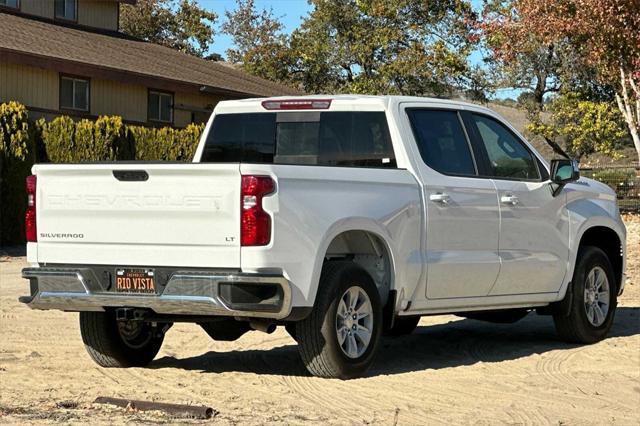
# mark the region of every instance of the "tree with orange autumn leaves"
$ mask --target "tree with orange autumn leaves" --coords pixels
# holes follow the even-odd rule
[[[491,52],[492,58],[505,66],[521,67],[523,58],[533,60],[530,77],[534,78],[534,95],[542,106],[542,97],[550,90],[561,90],[558,86],[566,76],[567,66],[571,66],[574,72],[590,71],[600,84],[613,87],[615,91],[615,102],[625,121],[637,152],[640,158],[640,0],[515,0],[511,1],[491,1],[485,7],[484,19],[479,26]]]

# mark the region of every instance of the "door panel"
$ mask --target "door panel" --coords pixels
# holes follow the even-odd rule
[[[407,105],[406,111],[418,151],[416,155],[423,159],[417,165],[421,178],[426,213],[426,251],[427,271],[426,298],[434,299],[486,296],[494,284],[499,272],[500,262],[498,253],[499,223],[499,209],[495,188],[491,180],[478,178],[474,153],[462,123],[459,111],[449,108],[428,108]]]
[[[427,298],[433,299],[446,298],[486,296],[495,283],[500,267],[499,255],[497,251],[499,231],[499,214],[496,193],[491,181],[482,179],[442,176],[437,180],[435,176],[427,181],[440,181],[443,185],[429,185],[425,187],[425,197],[427,204]],[[446,194],[450,200],[446,203],[430,200],[435,194]]]
[[[564,196],[553,197],[548,182],[523,182],[500,180],[494,180],[500,200],[501,224],[499,249],[502,265],[497,282],[491,290],[490,295],[500,295],[549,292],[557,292],[562,284],[569,252],[568,241],[567,213],[564,204]]]
[[[564,196],[554,197],[547,181],[548,175],[525,142],[506,126],[494,117],[473,113],[465,117],[466,123],[472,127],[470,131],[474,136],[477,145],[483,150],[481,154],[483,175],[493,178],[500,206],[500,227],[499,250],[501,266],[497,281],[489,293],[490,296],[553,292],[558,291],[563,280],[568,256],[568,238],[567,213],[564,207]]]

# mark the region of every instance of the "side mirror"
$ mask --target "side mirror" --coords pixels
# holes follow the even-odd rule
[[[551,161],[551,181],[559,185],[564,185],[571,182],[578,180],[580,176],[578,162],[574,160],[568,159],[555,159]]]

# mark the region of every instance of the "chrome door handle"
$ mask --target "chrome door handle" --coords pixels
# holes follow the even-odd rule
[[[448,194],[439,192],[434,194],[430,194],[429,199],[430,201],[437,202],[443,204],[447,204],[450,202],[450,198]]]
[[[502,195],[500,199],[501,203],[515,205],[519,203],[519,199],[516,196],[509,194],[505,195]]]

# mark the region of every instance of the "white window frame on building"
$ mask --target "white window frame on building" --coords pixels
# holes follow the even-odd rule
[[[60,82],[59,105],[60,110],[70,110],[86,112],[90,112],[90,79],[80,77],[65,75],[60,75]],[[71,82],[71,104],[63,104],[63,82]],[[80,97],[81,95],[77,93],[82,89],[79,87],[84,83],[86,88],[84,96]],[[81,104],[78,100],[84,98],[85,107],[83,108]]]
[[[148,121],[152,122],[172,124],[174,120],[174,94],[171,92],[149,89],[148,94],[148,103],[147,107]],[[168,99],[169,103],[168,116],[164,115],[162,109],[163,103],[163,99]],[[157,108],[158,116],[152,116],[152,99],[157,103]]]
[[[78,0],[55,0],[54,5],[54,14],[56,19],[64,20],[66,21],[77,22],[78,8]],[[62,5],[62,13],[59,13],[59,5]]]

